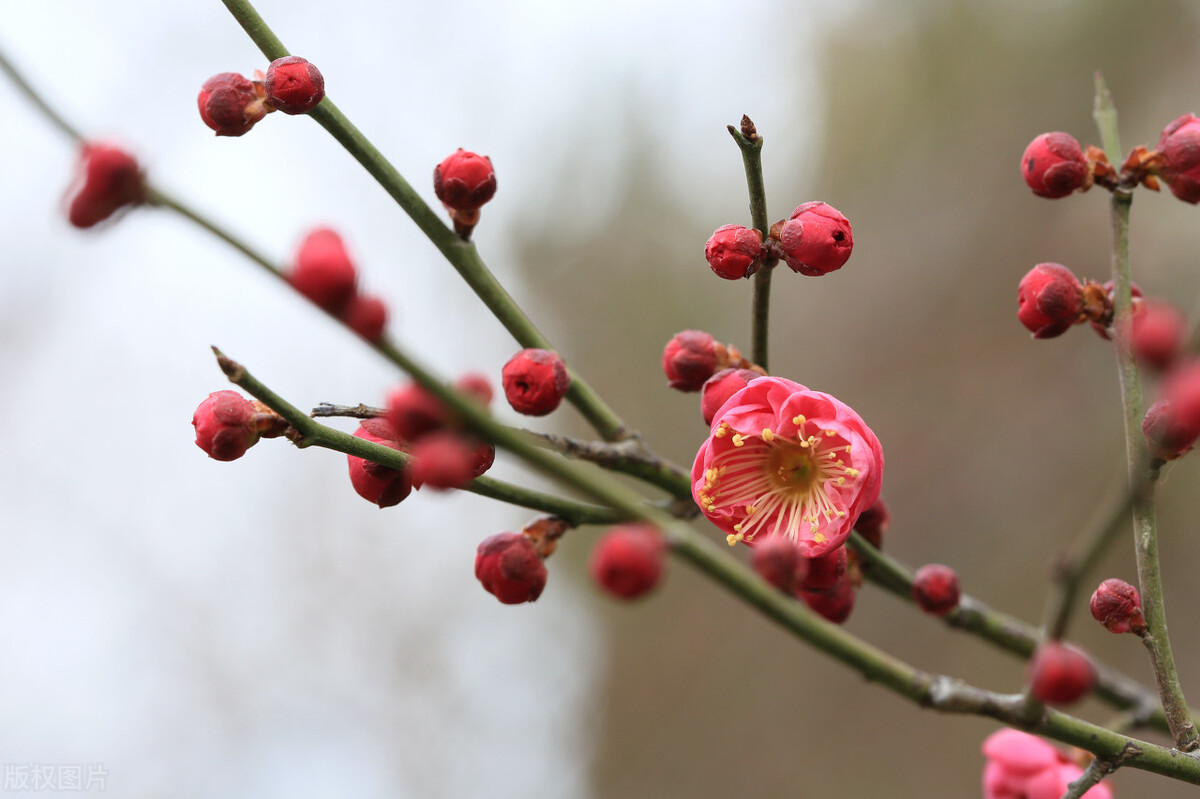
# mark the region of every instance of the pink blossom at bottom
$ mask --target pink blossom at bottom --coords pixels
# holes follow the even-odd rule
[[[982,752],[989,759],[984,769],[982,783],[984,799],[1060,799],[1067,790],[1068,785],[1083,773],[1083,769],[1069,760],[1064,754],[1040,738],[1012,729],[1002,729],[989,736],[983,743]],[[1112,799],[1112,793],[1108,785],[1102,781],[1083,794],[1089,799]]]

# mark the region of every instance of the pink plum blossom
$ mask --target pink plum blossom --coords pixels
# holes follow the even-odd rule
[[[728,543],[753,542],[760,537],[785,536],[795,543],[804,557],[818,558],[844,543],[860,513],[870,507],[879,497],[884,459],[879,440],[857,413],[836,398],[779,377],[763,377],[753,380],[723,403],[713,418],[709,437],[701,446],[692,469],[693,496],[708,519],[727,534]]]
[[[982,750],[987,759],[983,774],[983,799],[1059,799],[1066,793],[1068,785],[1083,773],[1083,769],[1071,761],[1059,750],[1037,737],[1012,729],[1002,729],[989,736],[983,743]],[[1101,781],[1083,795],[1089,799],[1113,799],[1108,785]]]

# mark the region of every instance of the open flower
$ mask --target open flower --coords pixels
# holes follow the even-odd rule
[[[787,536],[805,557],[818,557],[843,544],[859,514],[871,506],[879,496],[884,459],[878,439],[854,410],[835,398],[779,377],[760,377],[730,397],[713,417],[710,435],[699,450],[692,471],[693,496],[705,515],[727,534],[728,543],[751,542],[760,537]]]
[[[989,736],[983,743],[982,750],[988,760],[983,773],[983,799],[1057,799],[1065,794],[1068,784],[1079,778],[1083,771],[1056,748],[1037,737],[1012,729],[1002,729]],[[1102,781],[1084,794],[1087,799],[1113,799],[1108,785]]]

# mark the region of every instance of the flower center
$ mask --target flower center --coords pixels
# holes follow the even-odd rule
[[[790,443],[772,447],[767,461],[766,474],[782,489],[788,488],[801,493],[807,492],[819,476],[819,467],[814,461],[811,448],[798,447]]]

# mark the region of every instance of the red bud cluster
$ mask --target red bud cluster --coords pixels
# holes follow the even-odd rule
[[[383,300],[359,291],[357,270],[340,235],[329,227],[319,227],[312,230],[302,239],[286,277],[292,286],[316,305],[336,316],[351,329],[367,340],[374,342],[382,338],[387,322],[388,312]]]

